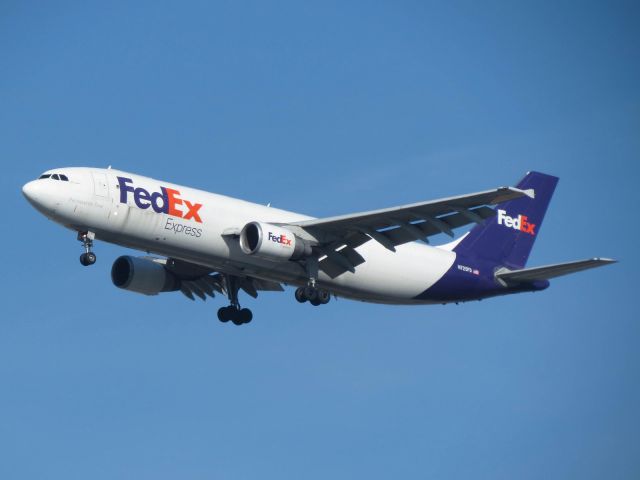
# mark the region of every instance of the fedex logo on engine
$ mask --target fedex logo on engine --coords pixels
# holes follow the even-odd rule
[[[535,235],[535,230],[536,225],[528,222],[528,217],[524,215],[519,214],[516,218],[507,215],[505,210],[498,209],[498,224],[501,225],[518,230],[531,235]]]
[[[281,244],[287,246],[292,246],[292,239],[288,239],[285,234],[279,235],[275,235],[271,232],[269,232],[268,235],[268,240],[272,241],[272,242]]]
[[[164,187],[160,187],[160,192],[152,192],[140,187],[134,188],[131,184],[133,183],[132,179],[123,177],[117,177],[120,191],[120,202],[126,204],[128,200],[128,196],[131,191],[134,201],[137,207],[144,210],[150,207],[157,213],[163,213],[188,220],[194,220],[195,222],[202,223],[202,219],[199,215],[199,211],[203,204],[193,203],[180,197],[180,191],[173,189]]]

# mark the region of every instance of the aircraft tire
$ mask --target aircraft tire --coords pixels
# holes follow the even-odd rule
[[[93,265],[96,261],[96,255],[92,252],[87,252],[89,253],[84,253],[80,255],[80,263],[84,266],[88,266]]]
[[[308,300],[307,299],[305,295],[305,289],[302,287],[300,287],[295,290],[295,299],[300,303],[304,303]]]
[[[318,298],[318,291],[315,287],[309,286],[308,286],[304,288],[304,295],[308,301],[309,301],[313,304]]]
[[[219,320],[224,323],[228,322],[231,318],[229,314],[229,307],[222,307],[218,310],[217,315]]]
[[[320,304],[326,304],[330,302],[331,297],[329,292],[325,290],[319,290],[317,294],[317,297]]]
[[[237,312],[237,315],[242,324],[245,324],[251,322],[253,315],[250,309],[244,308]]]

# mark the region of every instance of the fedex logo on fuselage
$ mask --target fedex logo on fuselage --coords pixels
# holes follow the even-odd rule
[[[528,217],[521,214],[514,218],[506,214],[506,211],[498,209],[498,224],[501,225],[518,230],[531,235],[535,235],[535,230],[536,225],[528,222]]]
[[[273,241],[271,242],[282,244],[286,246],[292,246],[292,239],[288,239],[284,234],[280,235],[275,235],[271,232],[269,232],[268,235],[268,240]]]
[[[137,207],[144,210],[150,207],[157,213],[163,213],[188,220],[194,220],[195,222],[202,223],[202,219],[199,215],[199,211],[203,204],[193,203],[180,197],[180,191],[173,189],[164,187],[160,187],[160,192],[152,192],[140,187],[134,188],[131,184],[133,183],[132,179],[124,177],[117,177],[120,191],[120,202],[126,204],[128,200],[128,195],[130,191],[133,195],[134,201]]]

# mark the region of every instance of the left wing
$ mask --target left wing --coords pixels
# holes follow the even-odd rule
[[[501,187],[493,190],[459,196],[383,209],[312,220],[279,224],[289,228],[300,229],[307,232],[318,242],[316,248],[321,255],[319,267],[333,278],[347,271],[355,271],[355,267],[366,260],[354,249],[372,239],[389,250],[395,252],[395,246],[418,240],[428,242],[428,237],[441,233],[447,234],[453,237],[453,229],[472,223],[480,223],[496,213],[489,206],[524,196],[534,197],[534,191],[508,187]]]

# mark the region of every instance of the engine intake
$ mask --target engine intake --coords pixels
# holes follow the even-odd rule
[[[111,276],[113,284],[119,288],[147,295],[156,295],[161,292],[175,291],[180,288],[180,283],[179,279],[165,269],[163,265],[148,258],[135,257],[129,256],[121,256],[114,261],[111,271]]]
[[[297,260],[305,257],[311,255],[311,245],[303,239],[298,237],[286,228],[266,223],[258,222],[250,222],[244,226],[240,234],[240,245],[243,252],[249,255],[253,255],[270,260],[275,261]]]

